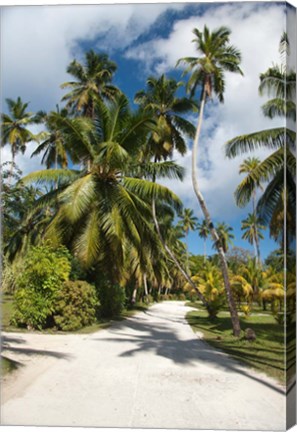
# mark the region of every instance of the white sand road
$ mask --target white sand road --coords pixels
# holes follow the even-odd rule
[[[158,428],[260,430],[285,430],[285,395],[275,381],[240,365],[225,354],[211,347],[194,334],[184,317],[189,309],[183,302],[166,302],[154,305],[146,312],[142,312],[127,320],[115,323],[107,329],[86,335],[74,335],[17,334],[7,333],[2,335],[5,355],[25,364],[2,382],[1,425],[75,426]]]

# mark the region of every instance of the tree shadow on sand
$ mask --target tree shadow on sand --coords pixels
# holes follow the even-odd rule
[[[6,335],[2,335],[1,339],[2,351],[2,356],[9,360],[11,360],[9,357],[9,352],[17,355],[24,354],[22,355],[32,356],[36,355],[53,357],[59,359],[70,359],[72,356],[68,354],[50,350],[43,350],[25,347],[26,341],[22,338]],[[22,363],[16,360],[12,360],[20,365]],[[5,355],[3,356],[3,352]]]
[[[112,343],[132,343],[135,347],[119,354],[120,357],[132,357],[144,352],[149,352],[168,359],[177,364],[186,365],[190,367],[199,367],[199,363],[204,363],[219,369],[225,370],[243,375],[250,379],[260,383],[281,394],[286,394],[282,388],[275,385],[269,380],[249,370],[220,350],[212,347],[204,340],[199,339],[193,332],[193,338],[185,340],[181,339],[177,332],[172,326],[171,322],[180,320],[172,318],[167,319],[168,325],[166,323],[166,318],[162,317],[163,323],[158,322],[158,316],[156,322],[148,324],[140,317],[137,316],[123,322],[114,324],[108,331],[113,337],[103,339]],[[97,338],[92,341],[100,341],[101,339]],[[183,319],[182,323],[188,325]],[[151,311],[150,315],[154,315]]]

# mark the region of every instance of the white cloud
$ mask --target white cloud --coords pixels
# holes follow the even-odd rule
[[[33,110],[42,109],[53,109],[63,94],[59,87],[62,82],[70,80],[65,69],[74,56],[78,58],[81,54],[79,46],[80,41],[91,41],[97,38],[102,37],[98,50],[124,49],[143,32],[149,29],[150,25],[165,11],[172,8],[181,9],[185,5],[158,4],[150,5],[118,5],[44,6],[8,7],[1,10],[1,60],[2,86],[4,97],[15,98],[20,95],[24,101],[32,101],[30,106]]]
[[[60,101],[63,92],[59,87],[62,82],[69,80],[69,76],[66,72],[66,67],[74,57],[80,58],[82,54],[79,43],[85,41],[101,38],[101,45],[97,47],[99,51],[103,50],[124,49],[143,32],[149,29],[150,25],[164,12],[169,9],[182,9],[184,5],[161,4],[145,5],[122,4],[118,5],[42,6],[31,6],[8,7],[1,9],[1,94],[2,112],[5,108],[3,99],[7,97],[14,99],[20,95],[25,102],[30,101],[29,109],[36,111],[40,109],[53,110],[56,103]],[[17,154],[16,163],[24,174],[41,168],[40,157],[29,158],[37,145],[32,142],[27,145],[26,154]],[[1,162],[10,161],[12,156],[8,145],[1,149]]]

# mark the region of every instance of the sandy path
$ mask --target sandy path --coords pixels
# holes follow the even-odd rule
[[[217,429],[234,429],[285,430],[285,397],[274,381],[241,366],[226,355],[209,346],[195,335],[183,317],[189,309],[181,302],[168,302],[154,305],[147,313],[141,313],[125,321],[116,323],[108,329],[89,335],[68,335],[4,334],[4,344],[11,346],[7,354],[27,364],[2,384],[2,400],[1,423],[5,425],[79,426]],[[39,351],[47,351],[47,356],[41,356]]]

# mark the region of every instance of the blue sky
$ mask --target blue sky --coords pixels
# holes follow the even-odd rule
[[[281,34],[292,18],[291,14],[285,16],[285,3],[262,2],[188,4],[184,3],[168,4],[129,4],[125,5],[10,7],[2,11],[1,20],[2,78],[2,96],[13,98],[21,96],[24,101],[30,101],[30,109],[34,111],[40,109],[51,110],[59,102],[64,92],[58,86],[69,79],[65,69],[73,57],[82,60],[84,51],[90,48],[107,53],[119,65],[114,81],[132,100],[135,92],[145,87],[145,81],[148,76],[164,73],[181,80],[181,70],[174,68],[179,58],[195,54],[192,31],[194,27],[201,28],[206,24],[211,30],[224,24],[232,30],[231,42],[242,51],[244,77],[226,74],[225,105],[220,105],[214,101],[209,103],[202,133],[198,167],[200,185],[215,221],[226,221],[234,227],[236,245],[253,250],[247,242],[241,240],[240,222],[251,209],[240,210],[234,205],[233,192],[240,179],[237,168],[244,157],[228,161],[224,156],[224,143],[233,136],[282,125],[282,120],[272,121],[264,118],[260,108],[266,99],[258,96],[258,76],[274,63],[279,61],[278,45]],[[174,159],[186,168],[185,182],[169,181],[163,182],[182,198],[186,207],[193,208],[198,218],[202,216],[192,189],[190,176],[191,142],[186,156],[174,155]],[[40,159],[29,159],[35,145],[31,142],[25,155],[16,161],[25,173],[40,168]],[[203,244],[195,232],[189,239],[190,250],[194,253],[203,253]],[[267,238],[262,244],[262,256],[276,247],[274,242]],[[2,161],[10,158],[8,148],[3,148]],[[268,152],[262,150],[257,154],[261,158],[267,157]],[[211,245],[208,241],[208,251],[211,252]]]

